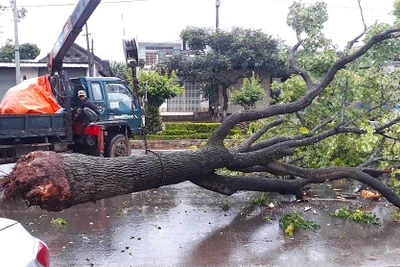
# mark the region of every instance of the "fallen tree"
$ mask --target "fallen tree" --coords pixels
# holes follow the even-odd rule
[[[286,115],[297,114],[312,104],[314,100],[322,95],[340,70],[367,53],[370,49],[386,40],[399,37],[400,28],[390,28],[375,34],[357,49],[352,49],[353,44],[366,32],[351,41],[346,49],[319,79],[314,79],[307,70],[302,68],[297,64],[295,54],[305,41],[300,36],[302,29],[295,12],[291,16],[299,41],[288,51],[289,61],[289,74],[301,76],[307,89],[302,96],[292,102],[275,104],[260,110],[248,110],[235,113],[228,116],[214,133],[205,146],[193,151],[183,151],[159,154],[150,151],[146,154],[127,158],[100,158],[74,154],[59,154],[39,151],[30,153],[19,160],[11,173],[0,181],[0,191],[4,200],[23,198],[31,205],[37,205],[48,210],[59,211],[78,204],[182,182],[189,181],[207,189],[227,195],[231,195],[238,191],[245,190],[291,194],[302,197],[304,186],[311,183],[321,183],[331,180],[346,178],[357,180],[380,192],[389,201],[400,208],[400,197],[384,183],[376,178],[376,173],[382,173],[386,171],[371,167],[381,159],[380,155],[387,140],[391,140],[386,131],[395,125],[400,119],[396,118],[374,129],[373,134],[381,137],[370,157],[361,164],[353,166],[344,166],[313,168],[304,166],[294,157],[297,149],[317,144],[338,135],[365,135],[368,131],[354,123],[356,119],[346,120],[343,115],[344,104],[340,118],[336,122],[331,119],[319,124],[311,130],[303,131],[295,135],[285,135],[263,138],[267,133],[286,122]],[[226,147],[223,142],[231,129],[241,122],[252,122],[267,119],[271,119],[241,143],[233,147]],[[240,173],[244,175],[232,175],[216,172],[223,168]]]

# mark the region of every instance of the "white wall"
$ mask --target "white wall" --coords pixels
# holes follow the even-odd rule
[[[27,79],[34,78],[34,77],[38,77],[38,68],[34,67],[21,67],[21,82],[23,79],[24,75],[25,75]]]

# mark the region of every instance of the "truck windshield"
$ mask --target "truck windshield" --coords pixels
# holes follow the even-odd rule
[[[122,103],[128,107],[131,107],[133,94],[132,93],[126,85],[118,83],[109,83],[107,84],[106,85],[106,91],[110,105],[112,106],[117,103]],[[136,105],[136,100],[135,103]]]

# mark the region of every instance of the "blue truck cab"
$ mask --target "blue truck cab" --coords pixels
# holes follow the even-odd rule
[[[85,90],[88,96],[101,112],[100,121],[93,125],[86,126],[77,121],[73,121],[73,138],[75,143],[72,147],[74,151],[81,152],[87,154],[103,154],[106,156],[126,156],[130,155],[130,149],[129,140],[132,136],[142,134],[142,129],[143,111],[140,106],[137,98],[134,93],[123,80],[113,77],[81,77],[70,79],[71,89],[71,107],[73,111],[79,107],[81,103],[76,93],[80,90]]]
[[[70,79],[73,90],[71,102],[71,106],[73,109],[80,106],[80,101],[77,95],[78,90],[85,90],[88,96],[98,107],[101,113],[100,121],[104,122],[120,120],[125,122],[129,131],[129,136],[141,133],[142,119],[143,112],[140,108],[139,101],[132,91],[123,80],[113,77],[80,77]]]

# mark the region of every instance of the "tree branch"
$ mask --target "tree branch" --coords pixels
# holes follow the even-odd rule
[[[363,163],[358,166],[359,167],[366,167],[370,165],[375,162],[375,159],[378,154],[383,150],[385,142],[386,142],[386,138],[382,138],[379,145],[375,150],[370,156],[368,160],[367,160]]]
[[[269,130],[283,123],[285,121],[282,119],[278,119],[268,124],[263,126],[259,131],[251,136],[236,148],[234,149],[237,150],[239,152],[243,152],[245,151],[256,141]]]
[[[400,123],[400,116],[396,118],[383,125],[376,128],[375,127],[375,132],[380,133],[381,133],[386,129],[398,123],[399,121]]]
[[[364,172],[362,168],[353,168],[349,167],[345,168],[339,167],[335,167],[320,169],[307,169],[274,161],[266,164],[267,167],[271,168],[271,170],[277,171],[281,173],[286,173],[291,175],[295,175],[310,180],[315,180],[321,181],[321,179],[327,179],[331,180],[334,179],[349,178],[357,180],[361,182],[370,186],[379,192],[389,201],[398,207],[400,206],[400,197],[387,186],[385,184]]]
[[[338,70],[342,68],[347,64],[362,56],[371,48],[376,44],[380,42],[388,39],[398,37],[394,34],[400,32],[400,28],[393,28],[385,31],[381,33],[375,35],[366,43],[359,48],[353,53],[345,56],[336,61],[322,78],[319,83],[317,91],[325,89],[330,83],[333,79]]]
[[[345,55],[347,56],[348,51],[350,51],[350,50],[357,41],[366,33],[368,29],[366,24],[364,18],[363,10],[361,4],[361,0],[358,0],[358,3],[361,16],[362,21],[364,28],[363,32],[359,35],[357,36],[352,40],[348,42],[345,51],[346,51]]]
[[[292,149],[298,147],[314,144],[323,140],[331,136],[342,133],[352,133],[361,134],[365,132],[361,129],[350,127],[339,127],[330,129],[315,135],[306,135],[308,136],[301,135],[296,137],[288,138],[288,140],[278,143],[272,145],[263,149],[257,151],[242,153],[242,155],[238,161],[231,162],[240,168],[244,167],[248,167],[255,164],[261,164],[272,157],[275,158],[281,156],[280,152],[290,148]],[[303,136],[303,138],[299,137]]]
[[[311,78],[307,71],[299,67],[296,63],[295,57],[295,53],[298,49],[303,43],[304,41],[302,40],[300,35],[301,33],[299,22],[296,16],[293,16],[293,21],[296,31],[297,42],[289,51],[289,56],[290,72],[293,73],[300,75],[306,83],[308,89],[309,88],[310,90],[312,83],[313,83]]]
[[[220,193],[226,195],[231,195],[239,191],[243,191],[248,190],[248,191],[271,192],[275,192],[283,194],[291,194],[295,195],[299,197],[303,196],[303,187],[306,182],[302,179],[295,179],[291,180],[281,179],[265,178],[257,176],[228,176],[213,174],[208,176],[194,179],[191,179],[191,182],[195,183],[195,184],[212,191]]]

